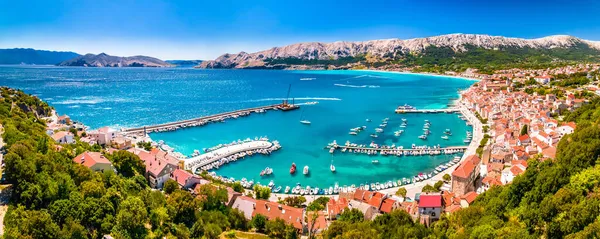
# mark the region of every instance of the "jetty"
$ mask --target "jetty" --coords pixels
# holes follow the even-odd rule
[[[286,99],[283,103],[244,109],[212,115],[196,118],[161,124],[146,126],[124,129],[121,131],[127,134],[142,135],[152,132],[160,132],[176,130],[182,128],[198,126],[202,126],[212,122],[221,122],[227,119],[241,117],[250,115],[252,113],[264,113],[269,110],[276,110],[287,111],[297,109],[300,107],[294,104],[289,104]]]
[[[459,108],[455,108],[437,109],[405,109],[401,107],[400,107],[395,110],[395,111],[397,114],[406,113],[451,113],[460,112],[460,110]]]
[[[240,158],[244,158],[246,156],[250,156],[254,154],[269,154],[273,151],[280,149],[281,147],[277,141],[270,142],[265,137],[257,140],[248,140],[239,143],[221,147],[211,151],[194,157],[188,158],[183,160],[185,169],[194,172],[198,169],[204,168],[206,170],[219,167],[224,164],[235,161]]]

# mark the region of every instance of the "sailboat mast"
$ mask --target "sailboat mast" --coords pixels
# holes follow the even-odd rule
[[[288,91],[286,97],[286,103],[287,105],[288,101],[291,89],[291,84],[289,84]]]

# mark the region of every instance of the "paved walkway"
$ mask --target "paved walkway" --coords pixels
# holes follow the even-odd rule
[[[189,169],[193,171],[198,168],[234,154],[251,150],[260,149],[267,149],[273,146],[273,143],[265,140],[255,140],[257,141],[252,141],[223,147],[200,155],[192,158],[184,159],[184,165],[185,169]]]

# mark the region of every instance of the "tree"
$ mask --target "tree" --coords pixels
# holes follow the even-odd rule
[[[283,199],[282,202],[284,204],[293,207],[300,207],[306,202],[306,198],[302,196],[291,196]]]
[[[522,129],[521,130],[520,135],[524,135],[528,134],[528,125],[523,125]]]
[[[115,152],[108,157],[112,160],[111,161],[119,173],[126,177],[130,177],[136,174],[144,175],[146,170],[145,165],[138,156],[130,152],[124,150],[120,150]]]
[[[208,239],[218,239],[220,234],[222,233],[222,231],[220,227],[216,225],[211,223],[212,224],[207,224],[204,228],[204,237]]]
[[[437,192],[441,191],[441,187],[442,187],[444,182],[440,180],[441,181],[438,181],[434,184],[433,189],[435,189],[435,191],[439,191]]]
[[[276,220],[270,220],[266,222],[265,229],[265,233],[271,237],[274,238],[284,238],[285,234],[286,225],[284,220],[279,218],[274,219]]]
[[[422,192],[426,193],[430,193],[438,191],[434,188],[434,187],[428,184],[426,185],[422,188]]]
[[[117,215],[117,231],[123,233],[131,238],[143,238],[146,234],[146,230],[144,226],[148,219],[147,216],[147,212],[144,204],[142,200],[138,197],[132,197],[128,197],[128,198],[121,203],[119,212]]]
[[[395,194],[395,195],[399,196],[406,197],[407,191],[404,187],[400,187],[402,188],[399,188]]]
[[[324,210],[326,206],[329,201],[329,197],[319,197],[310,203],[307,208],[307,211],[319,211]]]
[[[237,182],[237,181],[233,183],[232,188],[235,192],[243,193],[244,191],[244,189],[240,182]]]
[[[355,208],[353,208],[349,210],[344,210],[344,212],[340,215],[339,220],[339,221],[344,222],[355,223],[364,221],[364,217],[363,213],[359,210]]]
[[[166,194],[170,194],[176,190],[179,189],[179,183],[171,179],[168,179],[164,184],[163,189]]]
[[[254,189],[256,199],[263,199],[268,200],[270,196],[271,190],[270,188],[265,186],[256,185],[252,188]]]
[[[188,192],[179,189],[171,193],[167,199],[167,208],[169,212],[173,219],[173,222],[178,223],[183,223],[189,226],[193,225],[194,222],[196,222],[196,218],[195,214],[198,210],[200,208],[199,203],[196,198],[195,198]]]
[[[264,232],[266,224],[267,218],[260,214],[256,214],[252,219],[250,223],[252,227],[256,229],[256,231],[260,232]]]
[[[443,179],[446,183],[447,182],[451,181],[451,176],[449,174],[445,174],[443,175]]]

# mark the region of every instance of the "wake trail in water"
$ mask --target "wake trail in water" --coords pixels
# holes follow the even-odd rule
[[[380,88],[380,86],[376,85],[355,85],[339,84],[334,84],[334,86],[344,87],[357,88]]]

